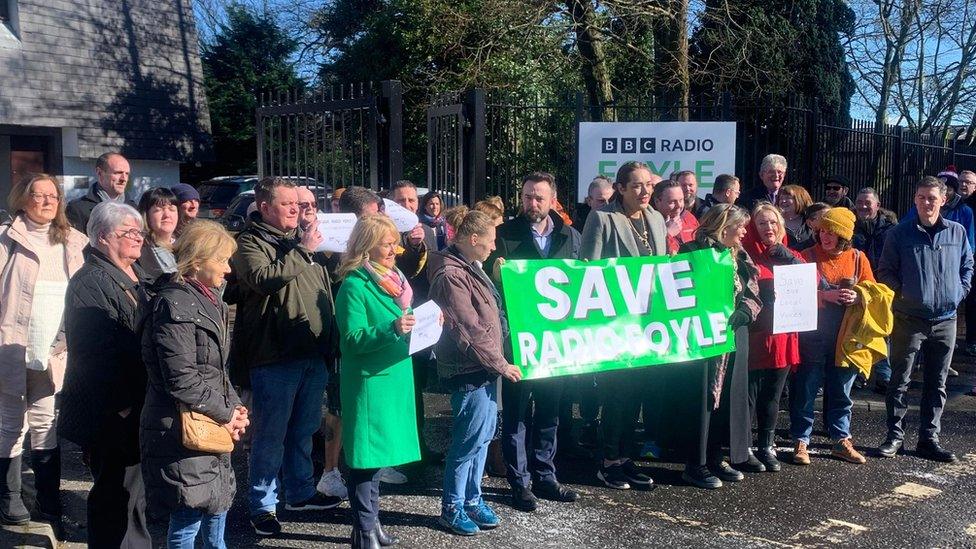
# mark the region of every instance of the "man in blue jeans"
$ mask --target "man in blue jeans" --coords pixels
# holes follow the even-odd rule
[[[266,177],[255,188],[256,211],[249,217],[247,226],[238,238],[238,249],[231,261],[236,277],[237,308],[232,353],[237,364],[250,372],[253,400],[250,417],[252,434],[249,481],[249,505],[252,525],[258,535],[273,536],[280,533],[281,526],[276,517],[276,507],[279,500],[278,476],[280,471],[287,510],[308,511],[334,508],[341,502],[340,498],[316,492],[311,456],[312,436],[320,426],[323,396],[328,377],[326,365],[337,342],[329,274],[326,268],[312,260],[312,254],[323,238],[314,223],[304,231],[299,228],[298,192],[293,184],[280,178]]]
[[[970,290],[973,271],[973,256],[966,230],[962,225],[944,218],[940,212],[947,199],[946,183],[937,178],[925,177],[917,186],[914,198],[917,216],[907,218],[889,232],[879,263],[877,278],[897,293],[893,304],[894,326],[890,341],[892,374],[886,397],[888,434],[878,451],[881,457],[894,457],[902,447],[904,438],[903,422],[908,408],[906,396],[916,355],[920,352],[923,383],[920,411],[919,437],[915,451],[920,457],[942,462],[952,462],[957,459],[953,453],[941,447],[939,437],[941,416],[946,400],[946,382],[955,344],[956,332],[956,311]]]

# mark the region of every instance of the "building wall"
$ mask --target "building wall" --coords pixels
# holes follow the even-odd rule
[[[108,150],[119,151],[128,157],[160,161],[207,160],[211,154],[210,127],[191,0],[18,0],[18,40],[0,40],[0,124],[62,128],[77,135],[77,157],[91,159]]]

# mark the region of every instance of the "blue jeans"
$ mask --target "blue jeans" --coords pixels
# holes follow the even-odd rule
[[[181,508],[171,513],[167,538],[167,548],[172,549],[194,549],[194,542],[202,526],[203,536],[203,546],[208,549],[227,549],[224,539],[227,511],[217,514],[208,514],[201,510],[186,508]]]
[[[252,369],[250,373],[253,397],[253,408],[250,412],[252,435],[249,478],[249,504],[251,516],[274,511],[279,500],[277,478],[280,470],[286,499],[290,503],[299,503],[315,495],[315,482],[311,457],[312,437],[321,424],[323,396],[328,377],[324,363],[320,360],[307,359],[260,366]]]
[[[451,507],[459,508],[463,505],[478,505],[481,500],[481,482],[487,457],[488,447],[496,429],[497,414],[496,385],[494,382],[474,391],[457,391],[452,394],[451,399],[453,421],[451,443],[445,459],[445,468],[442,503],[444,510]]]
[[[825,421],[830,439],[837,441],[850,437],[850,422],[853,403],[850,393],[859,370],[855,368],[837,367],[830,364],[801,364],[792,377],[790,399],[791,434],[793,439],[809,444],[814,424],[814,407],[818,389],[823,385],[828,405]]]

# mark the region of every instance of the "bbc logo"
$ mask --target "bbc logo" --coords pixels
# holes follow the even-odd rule
[[[612,138],[602,138],[601,151],[604,154],[654,154],[656,151],[656,138],[652,137]]]

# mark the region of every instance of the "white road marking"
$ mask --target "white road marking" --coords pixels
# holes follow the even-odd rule
[[[908,482],[896,487],[889,493],[884,493],[865,501],[860,502],[860,505],[871,508],[877,508],[881,509],[886,508],[906,506],[915,502],[937,496],[942,493],[942,490],[911,482]]]

